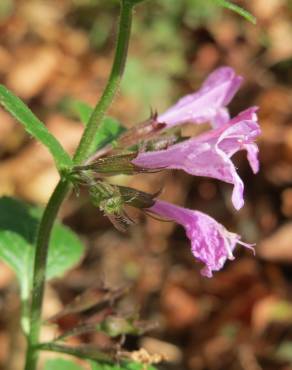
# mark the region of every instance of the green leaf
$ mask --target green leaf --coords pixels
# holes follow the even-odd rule
[[[66,359],[58,358],[56,359],[52,359],[47,361],[45,365],[44,370],[83,370],[83,368],[78,365],[74,362]]]
[[[31,247],[23,237],[18,234],[11,231],[0,231],[0,259],[4,261],[16,274],[21,286],[21,294],[22,300],[27,300],[29,295],[31,276],[31,269],[28,267],[31,266],[30,255],[31,257]]]
[[[51,279],[55,277],[60,277],[68,270],[78,263],[84,252],[84,247],[77,235],[67,227],[57,222],[52,231],[50,243],[50,247],[48,256],[47,269],[47,280]]]
[[[237,5],[229,1],[225,0],[214,0],[217,4],[223,7],[233,11],[245,18],[247,20],[254,24],[256,24],[256,17],[244,9]]]
[[[95,347],[90,346],[86,345],[74,346],[69,346],[52,342],[48,343],[40,343],[37,348],[42,351],[49,351],[69,354],[83,359],[87,359],[91,365],[92,370],[153,370],[157,370],[157,368],[150,365],[146,366],[143,364],[136,362],[120,360],[119,363],[114,363],[113,356],[113,352],[111,355],[100,351]],[[67,367],[61,368],[57,367],[53,368],[45,368],[45,370],[57,370],[61,369],[67,370],[72,369]]]
[[[75,112],[80,119],[83,124],[86,125],[87,125],[88,122],[91,115],[93,111],[93,108],[86,103],[82,101],[76,100],[72,100],[71,103],[73,112]]]
[[[53,135],[50,133],[46,127],[32,112],[22,101],[4,86],[0,84],[0,104],[14,117],[21,123],[22,123],[28,133],[41,142],[46,146],[51,153],[55,161],[57,167],[59,171],[61,171],[72,165],[72,161],[70,157]]]
[[[98,150],[101,148],[117,139],[122,133],[127,130],[122,126],[120,122],[114,118],[106,116],[103,120],[99,126],[94,142],[92,145],[94,151]],[[69,105],[69,110],[71,105],[71,110],[76,114],[84,125],[88,125],[87,124],[94,109],[87,104],[81,101],[73,100]]]
[[[27,300],[32,283],[34,244],[39,220],[42,213],[40,209],[36,207],[29,206],[18,200],[6,197],[0,198],[0,258],[10,266],[15,272],[20,284],[22,300]],[[53,228],[49,247],[47,271],[47,279],[61,276],[70,268],[78,263],[83,254],[84,248],[81,242],[75,234],[68,228],[57,222]]]
[[[125,368],[127,370],[141,370],[145,369],[145,366],[145,365],[135,362],[130,362],[132,363],[128,363]],[[148,365],[147,367],[146,365],[146,369],[149,370],[157,370],[157,368],[150,365]]]
[[[91,361],[91,369],[94,370],[125,370],[125,368],[121,365],[114,365],[102,364]]]
[[[150,365],[146,366],[140,363],[135,362],[131,362],[118,364],[111,364],[113,365],[106,364],[102,364],[91,361],[91,370],[145,370],[143,369],[152,370],[157,370],[157,368]]]
[[[124,132],[127,130],[115,119],[111,117],[105,117],[101,123],[98,129],[98,130],[93,146],[96,150],[100,149],[106,145],[113,142],[115,140]]]

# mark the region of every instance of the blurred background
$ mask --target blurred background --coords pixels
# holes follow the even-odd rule
[[[126,235],[116,231],[107,219],[89,203],[86,193],[73,194],[63,207],[60,216],[86,243],[87,251],[82,262],[63,279],[52,281],[47,290],[45,316],[52,315],[84,290],[100,286],[119,287],[130,282],[132,289],[125,299],[124,309],[140,312],[142,318],[158,326],[141,338],[131,337],[126,340],[126,349],[145,348],[150,352],[161,352],[170,359],[160,369],[194,370],[292,370],[292,364],[292,110],[292,0],[258,0],[235,2],[251,11],[258,19],[256,27],[230,11],[223,11],[210,0],[151,0],[137,7],[134,19],[133,34],[124,81],[110,113],[128,127],[148,118],[152,109],[161,112],[180,96],[198,88],[205,77],[218,65],[231,65],[246,81],[230,106],[231,112],[235,114],[251,105],[258,105],[262,134],[259,139],[261,172],[255,177],[248,166],[244,152],[235,156],[238,170],[246,185],[245,206],[240,212],[235,212],[230,203],[231,186],[206,178],[196,178],[177,172],[114,178],[118,183],[153,192],[163,188],[162,198],[180,205],[206,212],[231,230],[242,235],[244,242],[257,242],[255,258],[247,249],[237,247],[236,259],[211,279],[200,277],[200,265],[192,257],[183,229],[171,223],[158,221],[140,216],[140,221]],[[93,105],[101,93],[110,70],[114,45],[119,2],[112,0],[0,0],[0,80],[26,102],[71,153],[75,149],[83,128],[71,108],[74,98]],[[34,204],[45,205],[59,177],[48,153],[41,145],[35,143],[8,114],[0,109],[0,194],[18,197]],[[0,262],[0,369],[20,369],[25,345],[18,327],[19,302],[15,277],[8,267]],[[89,337],[72,339],[75,344],[86,340],[103,347],[107,340],[98,333]],[[57,329],[48,327],[43,335],[54,335]],[[66,320],[58,324],[64,329],[71,323]]]

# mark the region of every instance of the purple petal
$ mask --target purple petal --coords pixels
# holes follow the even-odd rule
[[[230,116],[227,108],[221,108],[219,109],[218,109],[216,114],[211,120],[211,124],[213,128],[217,128],[222,126],[229,122],[230,120]]]
[[[223,84],[227,84],[227,88],[224,90],[225,94],[223,102],[225,106],[229,104],[240,87],[243,80],[242,76],[237,76],[232,68],[224,66],[226,67],[221,67],[217,69],[212,73],[210,75],[204,83],[202,88],[207,90],[211,89],[215,86],[218,86]]]
[[[256,113],[257,107],[252,107],[240,113],[240,114],[230,121],[230,127],[223,132],[225,133],[221,135],[220,143],[218,145],[230,157],[239,150],[244,149],[247,151],[247,157],[251,167],[254,173],[258,173],[259,169],[258,153],[259,151],[257,146],[254,142],[261,133],[261,131],[257,121],[257,117]]]
[[[259,163],[258,156],[259,150],[257,145],[255,144],[249,144],[244,146],[247,151],[247,157],[250,165],[254,174],[256,174],[259,170]]]
[[[242,243],[240,241],[240,236],[234,233],[227,231],[224,226],[218,223],[211,217],[203,213],[180,207],[174,205],[163,201],[156,201],[154,205],[149,210],[150,212],[174,221],[181,225],[185,228],[187,235],[191,242],[191,249],[194,256],[206,266],[201,270],[201,274],[208,277],[212,277],[212,272],[220,270],[223,266],[227,259],[234,260],[233,251],[237,243],[240,243],[248,248],[253,249],[251,245]]]
[[[164,150],[141,153],[132,161],[135,165],[146,168],[155,169],[163,168],[166,169],[180,169],[192,175],[215,178],[234,185],[232,197],[232,201],[236,209],[240,209],[244,205],[243,196],[244,184],[238,175],[235,167],[230,158],[238,151],[247,149],[249,161],[254,171],[258,171],[257,148],[253,142],[260,133],[259,126],[256,119],[255,107],[243,112],[225,125],[216,129],[208,131],[197,137],[183,141]]]
[[[229,67],[221,67],[214,71],[206,80],[200,90],[192,94],[187,95],[179,100],[179,101],[165,112],[158,116],[157,120],[166,124],[167,128],[187,122],[202,123],[209,121],[214,121],[216,125],[216,116],[218,122],[222,122],[223,114],[218,121],[218,111],[222,110],[231,100],[241,85],[242,77],[236,75],[233,69]],[[226,113],[224,122],[226,122]]]
[[[236,116],[232,119],[230,123],[234,124],[239,122],[240,121],[247,121],[258,122],[258,118],[256,112],[257,112],[259,108],[257,106],[253,106],[241,112]]]

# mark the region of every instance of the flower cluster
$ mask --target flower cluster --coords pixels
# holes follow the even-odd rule
[[[155,116],[145,123],[137,126],[121,138],[118,143],[129,151],[98,159],[82,169],[93,170],[105,174],[108,170],[110,174],[120,173],[133,174],[139,172],[150,172],[171,169],[183,170],[189,174],[194,175],[215,178],[233,185],[232,202],[237,211],[244,205],[244,185],[236,170],[231,158],[238,151],[245,150],[252,170],[255,174],[259,171],[258,148],[255,142],[260,133],[260,129],[256,113],[258,107],[251,107],[231,119],[227,107],[242,83],[242,77],[236,75],[232,68],[222,67],[214,71],[206,80],[199,91],[182,98],[164,113]],[[206,214],[177,206],[156,199],[156,195],[152,196],[132,189],[125,192],[125,188],[115,187],[115,194],[119,194],[119,210],[125,204],[143,209],[148,213],[160,216],[168,220],[172,220],[183,226],[190,241],[193,255],[205,265],[201,272],[204,276],[211,277],[213,272],[221,269],[227,259],[233,259],[233,251],[237,243],[253,249],[251,245],[241,242],[239,235],[229,232],[220,224]],[[195,137],[176,141],[172,139],[168,142],[167,135],[168,129],[187,123],[199,124],[208,122],[212,126],[209,130]],[[143,145],[133,152],[133,144],[140,140],[144,138]],[[105,198],[102,204],[102,209],[108,209]],[[111,149],[102,152],[102,156],[111,153]],[[116,217],[122,215],[117,211],[112,211]],[[112,199],[107,200],[112,203]]]
[[[196,137],[175,144],[163,150],[142,152],[132,161],[135,165],[150,169],[160,168],[167,169],[180,169],[192,175],[211,177],[233,184],[232,203],[237,210],[243,206],[244,202],[243,195],[244,185],[236,170],[231,158],[235,153],[241,150],[246,150],[249,163],[254,173],[259,171],[258,150],[255,140],[260,133],[256,112],[258,107],[252,107],[242,112],[231,120],[226,107],[241,85],[242,78],[236,75],[232,69],[227,67],[222,67],[213,72],[205,82],[199,91],[181,98],[173,107],[157,117],[157,122],[165,123],[165,129],[188,122],[198,124],[208,121],[212,124],[212,129]],[[233,250],[238,242],[249,248],[253,247],[240,241],[239,235],[229,232],[212,218],[200,212],[179,207],[158,200],[149,210],[158,215],[175,221],[184,227],[187,235],[191,242],[193,255],[206,265],[201,272],[205,276],[212,277],[212,271],[217,271],[221,269],[227,259],[233,259]]]

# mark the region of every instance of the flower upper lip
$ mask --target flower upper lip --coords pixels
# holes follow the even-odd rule
[[[217,69],[206,79],[201,88],[197,92],[187,95],[181,99],[169,109],[157,117],[158,122],[165,122],[168,128],[178,124],[182,124],[186,122],[201,123],[208,121],[216,120],[216,115],[220,110],[228,105],[238,90],[243,80],[241,76],[236,75],[233,69],[229,67],[222,67]],[[227,114],[226,119],[229,118]]]

